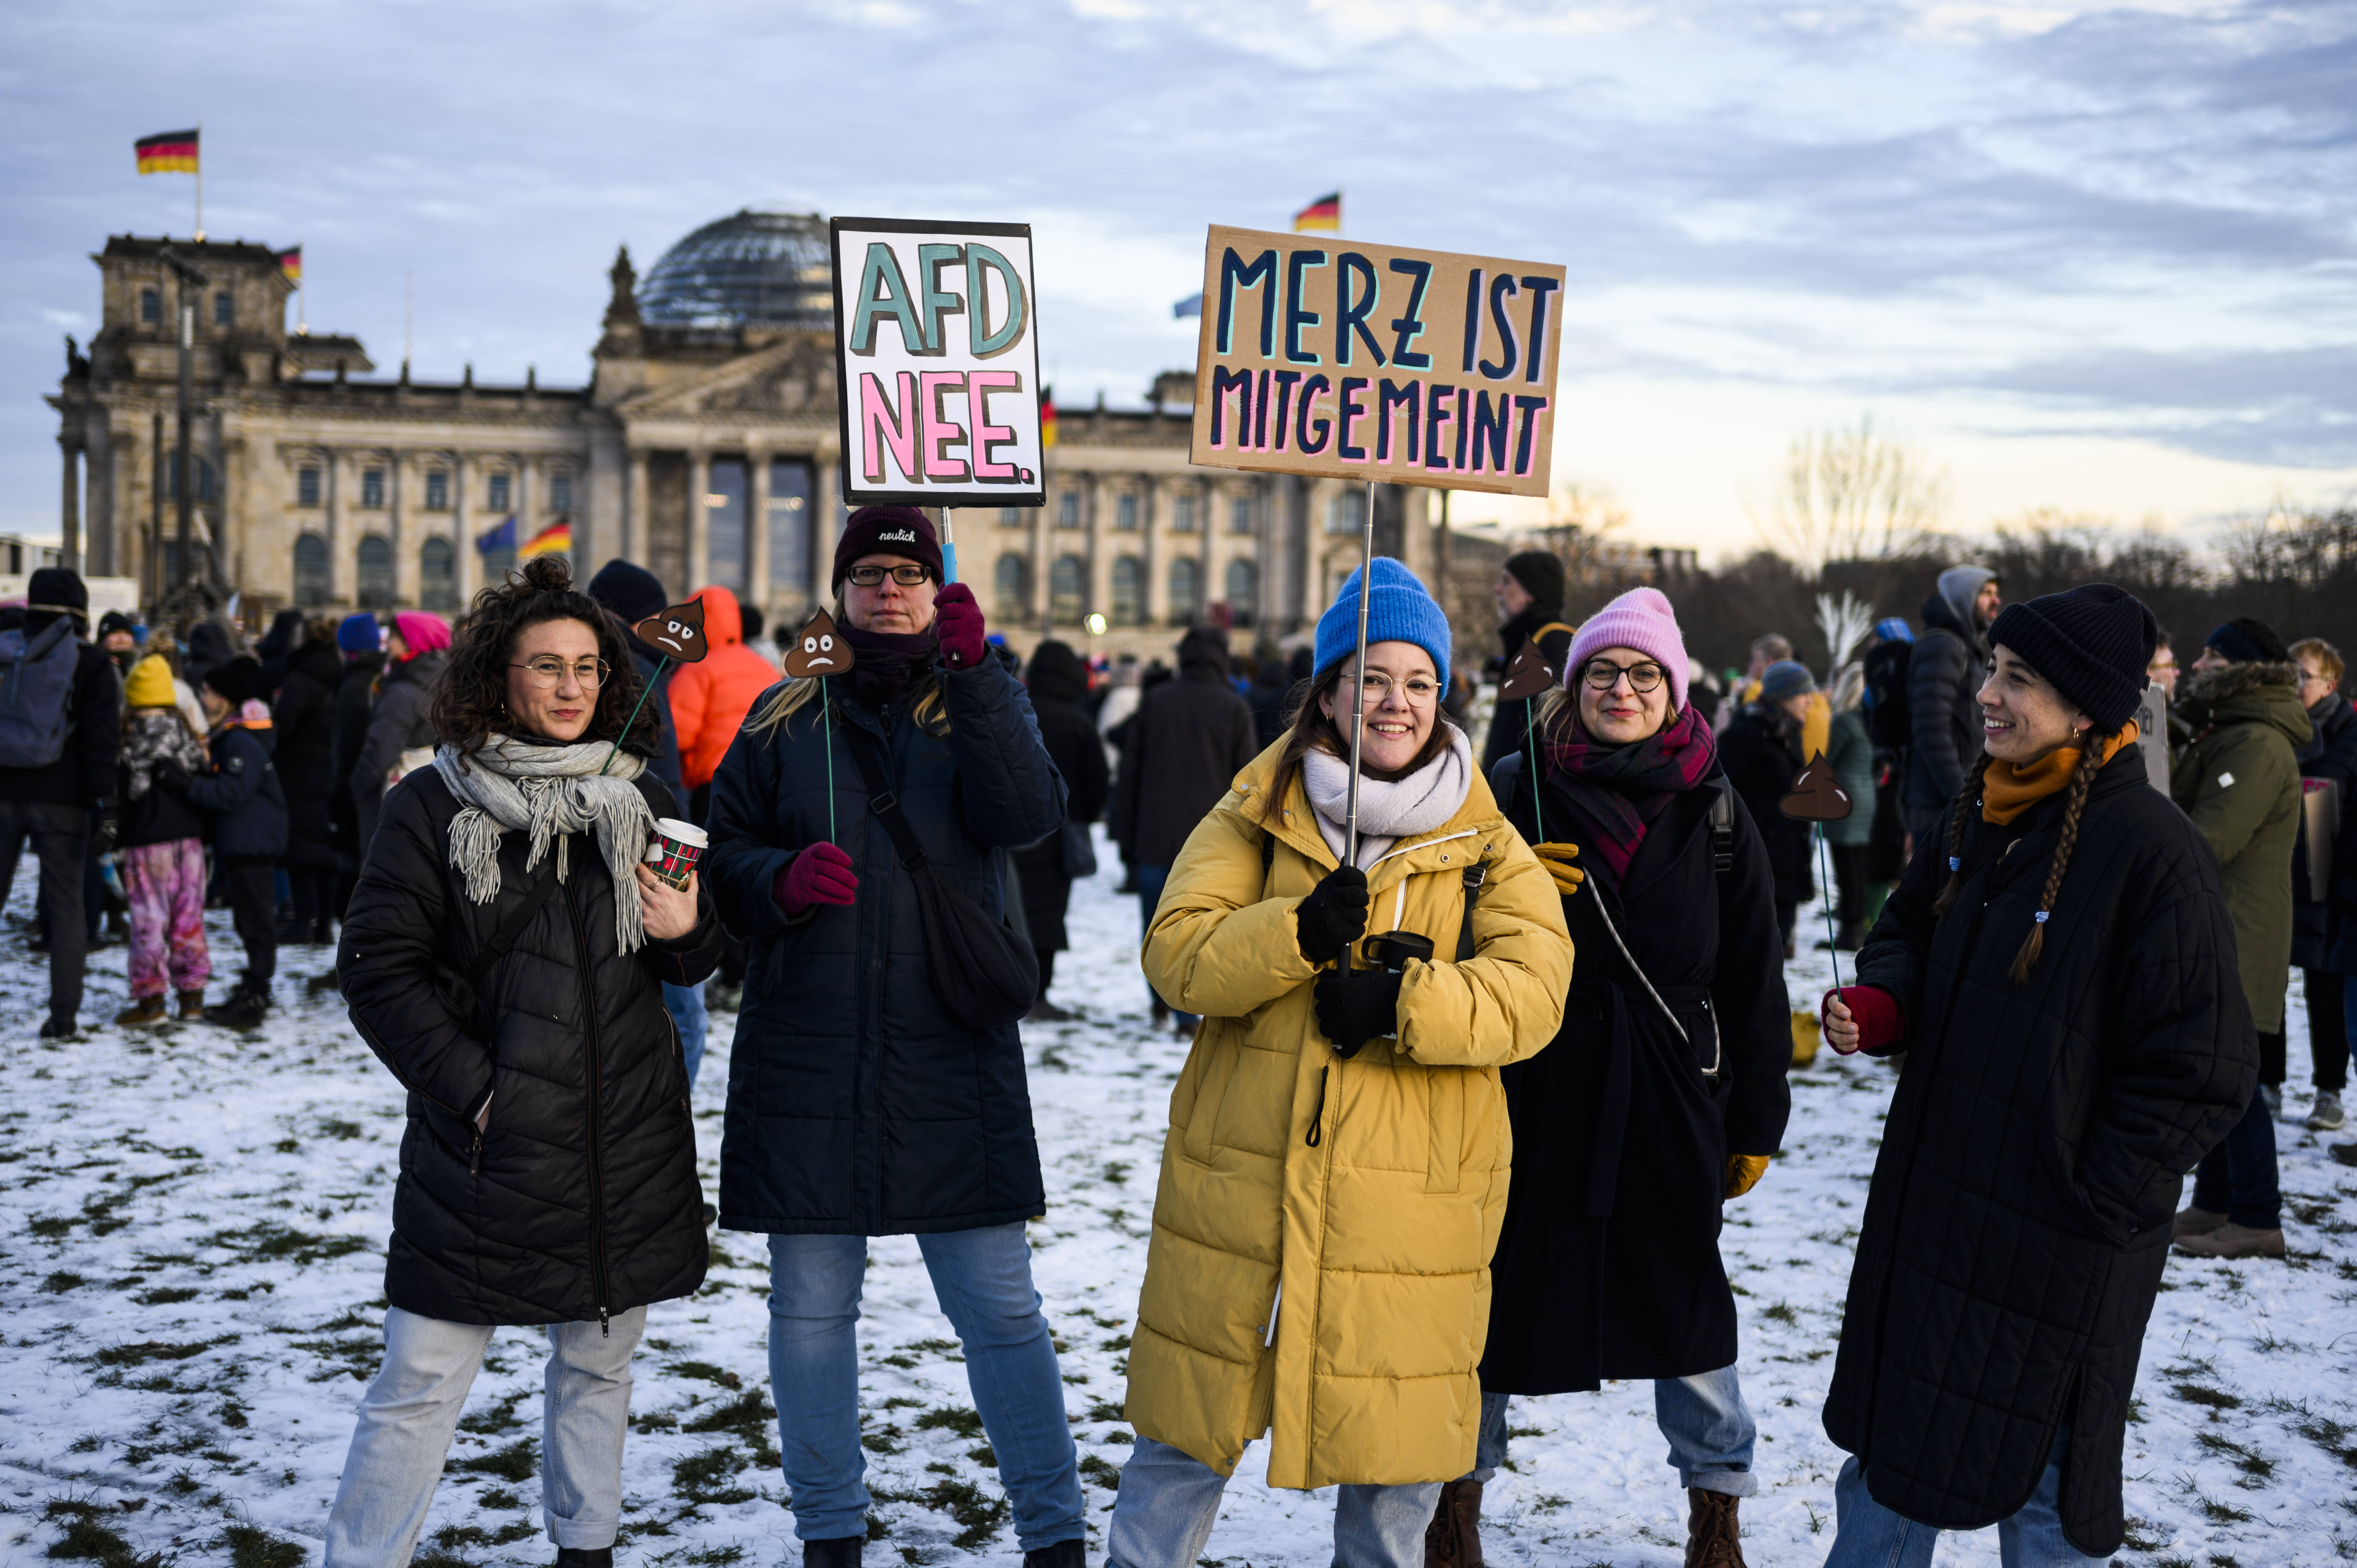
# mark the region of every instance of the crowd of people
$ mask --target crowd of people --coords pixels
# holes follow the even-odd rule
[[[913,1233],[963,1357],[1028,1568],[1085,1568],[1086,1520],[1060,1373],[1024,1228],[1048,1206],[1018,1026],[1073,1016],[1050,998],[1074,881],[1094,874],[1100,816],[1138,902],[1149,1004],[1189,1042],[1174,1090],[1128,1369],[1132,1447],[1106,1534],[1109,1568],[1185,1568],[1205,1557],[1225,1481],[1261,1438],[1275,1487],[1336,1487],[1335,1561],[1352,1568],[1480,1568],[1482,1487],[1508,1459],[1510,1401],[1646,1378],[1688,1511],[1688,1568],[1741,1568],[1739,1502],[1760,1485],[1721,1216],[1765,1178],[1786,1132],[1796,1026],[1783,979],[1823,867],[1855,980],[1822,1001],[1825,1041],[1901,1063],[1854,1262],[1824,1429],[1843,1450],[1831,1563],[1928,1564],[1940,1530],[1998,1525],[2007,1563],[2101,1561],[2120,1546],[2122,1439],[2145,1327],[2168,1256],[2282,1257],[2275,1165],[2290,969],[2302,970],[2316,1069],[2309,1127],[2339,1129],[2357,1001],[2357,834],[2339,831],[2357,751],[2340,653],[2242,617],[2213,629],[2184,675],[2146,606],[2103,584],[2007,605],[1995,573],[1964,563],[1818,675],[1770,632],[1742,671],[1704,670],[1663,592],[1635,588],[1575,622],[1554,557],[1516,554],[1498,578],[1499,671],[1530,649],[1546,664],[1545,694],[1480,714],[1469,660],[1426,585],[1389,558],[1352,575],[1297,650],[1189,629],[1170,669],[1094,663],[1052,638],[1016,659],[914,508],[865,507],[846,521],[830,575],[840,672],[780,678],[751,607],[703,589],[709,658],[671,665],[629,628],[665,607],[660,581],[620,560],[577,585],[561,557],[532,561],[463,617],[282,614],[252,650],[220,618],[171,634],[88,613],[79,579],[45,571],[0,635],[0,833],[35,843],[56,1036],[77,1028],[86,944],[114,916],[131,947],[129,1027],[178,1015],[249,1027],[269,1010],[276,945],[339,940],[331,985],[409,1100],[386,1280],[385,1360],[364,1397],[328,1532],[328,1568],[408,1562],[491,1329],[544,1325],[550,1341],[543,1507],[564,1568],[610,1564],[634,1351],[650,1307],[701,1283],[709,1224],[768,1238],[770,1392],[805,1565],[856,1568],[870,1534],[856,1337],[868,1238]],[[689,1101],[711,1006],[736,1012],[716,1207],[699,1187]],[[207,1007],[209,900],[232,909],[245,975]],[[1822,830],[1780,808],[1820,760],[1851,804]],[[683,877],[647,864],[684,832],[704,843]]]

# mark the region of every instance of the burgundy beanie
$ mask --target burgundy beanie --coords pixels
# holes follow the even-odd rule
[[[1651,587],[1638,587],[1620,595],[1587,620],[1576,634],[1562,678],[1566,688],[1575,684],[1577,672],[1592,656],[1609,648],[1627,648],[1646,655],[1662,667],[1671,687],[1673,714],[1683,711],[1686,703],[1690,664],[1673,607],[1662,593]]]
[[[847,520],[835,551],[829,590],[837,593],[854,564],[870,554],[898,554],[925,565],[936,585],[943,579],[943,561],[934,525],[921,510],[908,506],[869,505],[856,510]]]

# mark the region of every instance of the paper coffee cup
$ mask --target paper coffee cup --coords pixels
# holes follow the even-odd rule
[[[684,890],[697,863],[708,843],[708,835],[697,825],[674,819],[664,818],[656,820],[657,839],[648,851],[648,859],[654,874],[674,888]]]

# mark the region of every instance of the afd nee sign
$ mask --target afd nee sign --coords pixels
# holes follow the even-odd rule
[[[1534,496],[1548,494],[1565,270],[1563,266],[1360,243],[1328,235],[1282,234],[1211,226],[1207,242],[1190,461],[1199,465]]]
[[[831,220],[845,501],[849,504],[1040,506],[1045,502],[1039,423],[1037,314],[1028,225],[839,218]]]

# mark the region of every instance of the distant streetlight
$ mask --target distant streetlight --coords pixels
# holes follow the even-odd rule
[[[1090,635],[1102,635],[1106,629],[1106,618],[1103,613],[1093,612],[1087,616],[1085,625]]]

